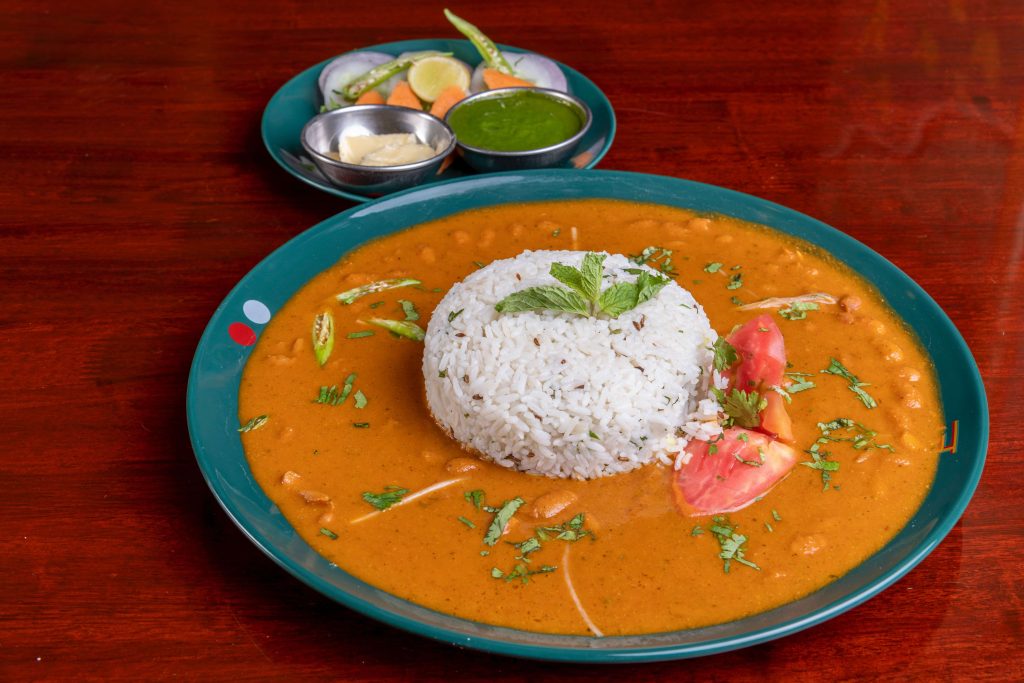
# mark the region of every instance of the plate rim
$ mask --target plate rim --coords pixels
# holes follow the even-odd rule
[[[275,163],[289,174],[307,185],[323,192],[359,203],[365,203],[392,196],[399,192],[389,193],[380,197],[370,197],[318,182],[298,172],[282,160],[269,139],[269,115],[286,88],[309,72],[322,70],[328,63],[341,56],[361,51],[378,51],[406,50],[394,47],[413,43],[432,42],[459,42],[472,46],[470,40],[454,38],[419,38],[393,41],[360,47],[333,56],[299,71],[279,86],[264,107],[260,121],[260,135],[264,148]],[[617,120],[614,108],[609,98],[600,87],[584,74],[570,66],[547,56],[569,75],[578,78],[592,86],[600,97],[600,103],[607,106],[609,125],[605,142],[590,161],[578,170],[589,170],[595,167],[609,151],[617,132]],[[401,192],[482,175],[478,172],[457,178],[427,182]],[[498,42],[499,49],[522,52],[534,52],[527,49]],[[558,170],[574,170],[570,169],[553,169]]]
[[[203,332],[191,364],[186,397],[186,412],[190,440],[201,472],[219,505],[248,539],[285,571],[330,599],[374,619],[424,637],[462,647],[528,659],[584,663],[637,662],[674,660],[717,654],[774,640],[820,624],[869,600],[902,578],[934,550],[960,519],[975,492],[987,459],[990,425],[988,401],[982,377],[970,348],[948,315],[922,287],[888,259],[855,238],[808,215],[769,200],[720,186],[669,176],[619,171],[597,170],[584,174],[572,169],[550,169],[538,171],[496,173],[462,177],[400,191],[367,204],[359,204],[323,220],[287,240],[249,270],[220,302]],[[286,557],[257,531],[246,526],[239,512],[222,493],[201,454],[206,449],[196,438],[195,394],[201,353],[214,331],[214,324],[250,278],[286,248],[292,248],[337,224],[356,218],[363,211],[379,212],[394,202],[397,208],[410,205],[408,197],[417,193],[448,195],[445,186],[488,185],[487,180],[523,179],[536,182],[544,176],[572,177],[586,182],[586,177],[631,180],[655,179],[731,195],[792,215],[843,245],[842,254],[852,247],[886,263],[904,283],[910,286],[930,310],[930,318],[947,328],[970,372],[970,382],[978,397],[979,434],[971,440],[978,445],[968,455],[975,459],[954,503],[913,551],[872,581],[824,606],[774,626],[756,629],[739,636],[727,636],[693,643],[589,649],[518,643],[488,636],[469,636],[381,608],[330,583]],[[397,597],[404,603],[471,625],[481,623],[438,612]],[[870,278],[848,263],[847,259],[820,244],[816,245],[871,282]],[[889,542],[849,572],[867,564],[903,533],[903,528]],[[599,640],[588,636],[562,636],[574,640],[590,642]],[[491,627],[497,632],[533,633],[504,627]],[[613,636],[599,639],[606,642],[639,636]],[[649,198],[632,199],[641,203],[660,203]],[[459,208],[448,215],[474,209]],[[907,322],[916,335],[919,331]],[[773,228],[789,235],[788,230]]]

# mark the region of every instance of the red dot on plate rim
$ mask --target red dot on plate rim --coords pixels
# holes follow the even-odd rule
[[[255,332],[246,324],[238,322],[234,322],[229,325],[228,329],[228,333],[232,340],[243,346],[252,346],[256,341],[257,337]]]

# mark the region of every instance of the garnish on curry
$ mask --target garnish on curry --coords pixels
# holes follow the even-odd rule
[[[239,432],[255,478],[307,542],[342,569],[397,596],[459,617],[527,630],[566,634],[627,635],[698,627],[748,616],[800,598],[843,575],[892,538],[915,512],[932,482],[942,438],[942,417],[932,368],[916,341],[870,285],[812,246],[758,225],[666,207],[601,199],[502,206],[463,213],[369,242],[305,285],[269,322],[246,367],[239,394]],[[694,295],[721,336],[713,347],[714,369],[729,381],[717,390],[723,429],[716,437],[687,445],[691,460],[679,468],[651,463],[625,473],[585,480],[555,479],[507,469],[468,454],[433,422],[425,404],[421,366],[423,328],[446,289],[483,265],[531,249],[621,253],[661,274],[639,271],[624,304],[637,306],[640,291],[658,291],[660,278],[675,280]],[[585,269],[559,271],[561,309],[613,318],[585,275],[602,267],[595,257]],[[752,370],[764,339],[784,342],[784,356],[768,375]],[[463,310],[437,311],[445,325],[459,325]],[[525,296],[516,300],[519,311],[552,304]],[[624,324],[610,331],[617,337],[640,331]]]

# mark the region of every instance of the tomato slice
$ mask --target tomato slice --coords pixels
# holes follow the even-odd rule
[[[744,508],[766,493],[787,475],[796,464],[798,455],[794,449],[759,432],[733,427],[724,431],[723,439],[713,442],[715,453],[710,452],[712,443],[704,441],[691,441],[685,449],[692,456],[688,464],[673,475],[673,491],[684,509],[693,508],[695,516],[731,512]]]
[[[786,365],[786,356],[783,337],[781,332],[769,314],[762,314],[741,326],[728,336],[727,341],[736,350],[741,362],[723,373],[731,380],[731,386],[747,391],[758,388],[762,384],[769,386],[781,386]]]
[[[762,314],[736,329],[727,339],[739,356],[739,362],[724,373],[730,381],[730,387],[748,391],[757,390],[767,401],[767,405],[760,415],[760,430],[787,442],[793,442],[792,422],[787,413],[781,396],[770,387],[782,385],[786,363],[786,354],[782,333],[769,314]]]

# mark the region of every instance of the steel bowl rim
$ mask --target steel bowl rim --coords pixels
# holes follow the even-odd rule
[[[589,106],[581,99],[570,93],[548,88],[516,86],[481,91],[470,95],[458,102],[449,109],[444,118],[444,123],[448,126],[448,118],[459,108],[473,101],[499,97],[515,91],[528,91],[535,92],[558,99],[566,100],[578,108],[584,115],[584,120],[579,131],[563,141],[546,147],[516,151],[500,151],[477,147],[462,142],[454,132],[456,146],[463,150],[479,154],[505,158],[525,158],[535,155],[539,155],[556,151],[578,144],[592,124],[593,116]]]
[[[318,162],[342,169],[359,172],[370,172],[397,173],[422,169],[436,163],[450,154],[456,148],[456,137],[447,122],[424,111],[418,111],[405,107],[390,105],[372,104],[368,105],[354,105],[317,114],[304,125],[300,134],[300,142],[303,148]],[[411,116],[426,117],[429,122],[439,124],[448,137],[448,143],[442,151],[424,160],[407,164],[386,166],[368,166],[343,162],[325,155],[312,147],[307,141],[307,132],[313,124],[333,116],[339,116],[352,111],[373,111],[376,110],[385,110]]]

